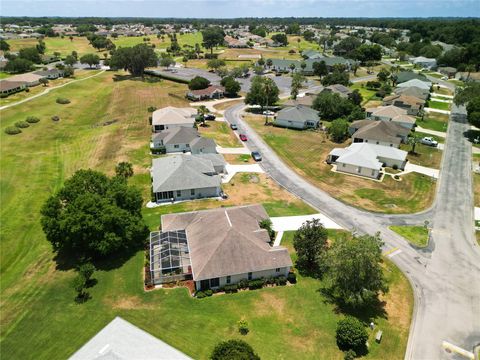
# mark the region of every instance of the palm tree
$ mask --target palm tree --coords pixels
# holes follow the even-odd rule
[[[415,151],[416,145],[420,140],[420,138],[418,136],[414,135],[408,138],[408,142],[411,146],[411,150],[410,153],[415,154]]]
[[[291,70],[292,73],[294,71],[296,67],[294,63],[291,63],[289,66],[289,67]]]
[[[197,119],[198,119],[202,122],[202,126],[205,126],[205,115],[209,112],[208,108],[204,105],[202,105],[197,108]]]
[[[184,56],[182,60],[183,64],[184,62],[184,67],[187,68],[188,57],[186,56]]]
[[[465,71],[467,72],[467,76],[466,81],[468,81],[470,77],[471,72],[475,71],[475,66],[470,64],[465,67]]]
[[[269,59],[266,60],[266,65],[268,66],[269,70],[270,68],[273,64],[273,60],[269,58]]]

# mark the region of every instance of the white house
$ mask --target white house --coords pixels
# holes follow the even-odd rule
[[[164,108],[156,110],[152,114],[152,131],[155,133],[170,129],[177,127],[186,127],[193,128],[195,123],[195,117],[197,113],[196,109],[190,108],[178,108],[169,106]]]

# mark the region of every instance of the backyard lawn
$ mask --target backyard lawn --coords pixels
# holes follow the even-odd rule
[[[339,173],[332,172],[330,167],[325,161],[329,152],[336,147],[346,147],[349,143],[339,144],[331,142],[323,132],[301,131],[265,126],[262,118],[251,115],[244,117],[252,127],[261,135],[266,143],[273,148],[282,159],[298,173],[327,192],[332,196],[349,204],[371,211],[389,213],[406,213],[417,212],[429,207],[433,201],[435,190],[435,185],[430,178],[413,172],[402,177],[402,181],[396,181],[388,176],[381,182],[371,180]],[[431,162],[435,159],[433,154]]]
[[[414,245],[418,247],[426,247],[428,244],[428,230],[423,226],[390,226],[390,229],[397,233]]]
[[[367,89],[365,86],[366,82],[357,82],[359,83],[354,83],[349,89],[354,90],[358,89],[363,98],[362,105],[364,105],[370,101],[373,100],[377,100],[376,93],[374,90]]]

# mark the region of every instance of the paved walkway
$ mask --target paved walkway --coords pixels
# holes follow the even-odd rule
[[[434,101],[439,102],[451,104],[452,102],[452,100],[448,99],[437,98],[432,96],[430,100],[430,101]]]
[[[439,170],[414,164],[407,162],[404,171],[396,175],[403,175],[411,172],[415,172],[418,173],[438,179],[439,175]]]
[[[217,145],[216,149],[218,153],[223,154],[249,154],[251,153],[249,149],[244,146],[243,147],[233,148],[226,148],[218,146]]]
[[[235,165],[227,164],[226,166],[227,174],[222,177],[222,183],[227,183],[238,173],[264,173],[264,171],[260,166],[259,164],[255,164]]]
[[[455,97],[452,95],[446,95],[433,92],[431,95],[433,97],[441,97],[449,99],[453,99]]]
[[[237,100],[241,100],[245,98],[243,97],[240,97],[236,98],[225,98],[217,100],[209,101],[205,101],[193,102],[189,104],[190,106],[194,107],[198,107],[203,105],[207,107],[207,109],[211,112],[215,112],[223,114],[224,110],[219,110],[214,108],[214,105],[220,104],[226,102]]]
[[[437,136],[442,138],[446,138],[446,132],[442,132],[428,129],[423,128],[417,125],[415,129],[416,131],[428,134]]]
[[[86,80],[99,75],[106,71],[107,70],[103,70],[93,75],[83,78],[75,80],[53,87],[46,88],[43,92],[40,93],[27,98],[17,102],[0,107],[0,110],[2,110],[21,104],[47,94],[51,91],[71,84],[74,83]]]
[[[342,229],[342,227],[326,216],[322,214],[318,213],[318,214],[299,216],[273,217],[270,218],[272,222],[274,230],[278,232],[274,242],[274,246],[279,246],[281,242],[283,235],[284,231],[293,231],[297,230],[301,227],[304,222],[315,219],[319,219],[322,223],[327,229]]]
[[[448,110],[443,110],[432,108],[427,107],[423,109],[425,110],[423,111],[428,112],[436,112],[438,113],[445,114],[449,115],[450,113],[450,111]]]

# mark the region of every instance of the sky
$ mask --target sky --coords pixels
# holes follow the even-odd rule
[[[264,17],[480,17],[480,0],[182,0],[62,0],[0,0],[0,16],[59,16],[80,17],[87,16],[110,17],[144,17],[207,18]]]

